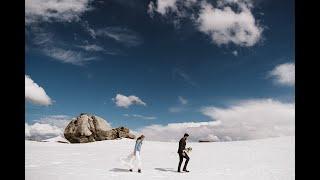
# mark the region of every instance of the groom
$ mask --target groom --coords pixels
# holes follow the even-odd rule
[[[180,139],[179,144],[178,152],[179,156],[179,159],[178,172],[182,172],[180,170],[182,162],[183,162],[183,158],[187,159],[186,160],[183,168],[183,171],[188,172],[190,172],[186,169],[190,158],[189,157],[184,151],[186,146],[186,141],[189,135],[186,133],[185,133],[183,138]]]

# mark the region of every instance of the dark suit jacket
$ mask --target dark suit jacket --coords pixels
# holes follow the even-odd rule
[[[184,149],[185,151],[186,143],[186,142],[184,138],[181,138],[179,142],[179,144],[178,153],[182,153],[183,151]]]

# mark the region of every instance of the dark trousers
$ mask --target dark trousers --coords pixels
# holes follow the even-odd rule
[[[177,153],[179,154],[179,160],[178,171],[180,171],[181,165],[183,161],[183,158],[187,159],[186,160],[184,165],[183,170],[187,170],[186,169],[190,158],[189,157],[186,153],[181,153],[183,152],[179,153],[181,152]]]

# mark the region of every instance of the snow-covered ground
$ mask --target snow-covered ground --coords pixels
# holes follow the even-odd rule
[[[175,180],[183,179],[186,180],[276,180],[291,180],[295,179],[295,153],[294,149],[295,143],[294,136],[288,137],[274,138],[259,140],[224,142],[202,143],[187,143],[187,147],[191,146],[194,149],[190,155],[189,169],[190,173],[177,173],[178,156],[177,151],[178,143],[168,142],[145,141],[142,147],[142,173],[130,172],[120,163],[120,158],[125,157],[132,152],[135,141],[127,139],[105,141],[83,144],[67,144],[52,142],[42,142],[26,141],[25,166],[26,180],[111,180],[148,180],[152,179]]]

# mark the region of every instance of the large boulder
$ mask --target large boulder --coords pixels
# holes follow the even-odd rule
[[[64,131],[64,136],[69,142],[74,143],[84,143],[105,140],[110,140],[120,138],[129,138],[133,139],[136,137],[132,134],[130,134],[129,129],[124,127],[120,127],[118,128],[112,129],[109,123],[102,118],[94,115],[90,115],[85,113],[83,113],[75,119],[70,122],[67,126]]]

